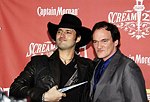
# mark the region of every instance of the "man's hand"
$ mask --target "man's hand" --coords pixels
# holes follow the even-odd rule
[[[44,99],[44,101],[53,102],[58,102],[63,98],[61,97],[66,97],[66,94],[58,91],[57,89],[58,87],[57,86],[53,86],[53,87],[46,92],[45,92],[43,97]]]

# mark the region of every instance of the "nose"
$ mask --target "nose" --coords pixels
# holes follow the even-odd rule
[[[100,48],[98,49],[102,48],[102,44],[99,40],[97,43],[97,48]]]
[[[60,35],[60,37],[64,37],[65,36],[65,32],[62,32]]]

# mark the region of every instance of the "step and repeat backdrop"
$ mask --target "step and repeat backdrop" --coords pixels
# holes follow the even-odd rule
[[[10,85],[13,81],[19,74],[30,60],[31,57],[37,55],[42,55],[46,54],[46,55],[50,56],[56,48],[52,43],[48,36],[47,29],[47,23],[52,22],[58,24],[63,14],[73,14],[78,16],[82,21],[83,25],[92,29],[93,25],[97,22],[102,21],[107,21],[112,23],[118,26],[121,33],[121,51],[127,56],[134,60],[140,67],[143,73],[146,82],[147,94],[150,101],[150,98],[150,49],[149,45],[150,37],[150,4],[149,0],[0,0],[0,90],[9,93],[9,89]],[[80,55],[92,59],[94,58],[93,50],[91,42],[90,44],[81,48]]]

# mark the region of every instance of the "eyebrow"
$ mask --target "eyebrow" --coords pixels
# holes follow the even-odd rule
[[[74,31],[71,29],[67,29],[65,31]],[[60,27],[58,30],[59,30],[63,31]]]
[[[107,38],[105,38],[100,41],[108,40],[106,41],[110,40]]]
[[[100,40],[92,39],[94,41],[98,41],[109,40],[109,38],[104,38]]]

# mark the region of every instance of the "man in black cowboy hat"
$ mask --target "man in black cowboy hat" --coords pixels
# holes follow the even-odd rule
[[[68,14],[64,14],[66,15],[63,15],[61,20],[59,24],[57,25],[50,22],[48,24],[48,31],[52,39],[55,41],[58,48],[57,49],[49,58],[45,55],[32,57],[30,62],[29,62],[25,68],[12,84],[10,88],[10,96],[11,96],[17,99],[25,98],[29,97],[31,101],[36,102],[46,101],[51,102],[59,102],[57,101],[66,102],[80,102],[83,98],[85,90],[84,90],[86,85],[87,87],[89,84],[82,85],[78,87],[72,89],[65,92],[64,93],[58,90],[58,89],[76,84],[90,80],[93,72],[92,61],[89,59],[81,57],[77,55],[75,50],[77,50],[81,47],[86,45],[87,44],[91,41],[91,30],[87,28],[82,26],[81,20],[77,17],[73,15]]]

